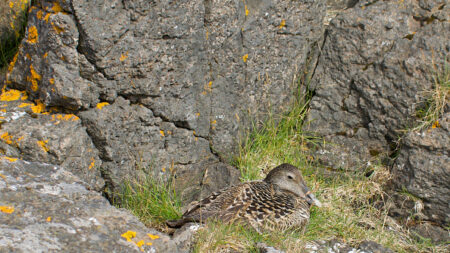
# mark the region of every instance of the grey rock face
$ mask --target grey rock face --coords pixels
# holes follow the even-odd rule
[[[420,199],[421,209],[416,211],[422,219],[434,221],[444,225],[450,223],[450,188],[449,184],[450,180],[450,160],[449,156],[450,152],[449,146],[450,140],[449,134],[450,128],[450,113],[447,113],[444,117],[438,120],[440,127],[433,128],[419,132],[410,132],[403,138],[402,147],[393,168],[393,172],[395,176],[394,182],[398,188]]]
[[[425,9],[415,1],[392,2],[378,1],[363,7],[357,7],[344,11],[333,20],[328,29],[327,36],[317,68],[310,87],[316,93],[311,102],[310,121],[309,129],[317,132],[331,144],[319,149],[317,155],[324,164],[331,167],[354,168],[365,167],[370,161],[379,159],[393,151],[391,147],[406,128],[415,124],[414,114],[419,104],[424,99],[420,96],[424,90],[430,90],[433,83],[433,72],[432,63],[443,66],[450,47],[448,37],[449,23],[432,17],[444,15],[443,11],[448,13],[448,6],[431,10]]]
[[[77,177],[60,167],[41,163],[32,163],[20,160],[12,161],[3,158],[0,162],[0,204],[2,208],[0,212],[0,252],[50,252],[54,251],[75,252],[140,252],[144,250],[148,252],[179,252],[176,246],[168,236],[147,228],[132,215],[126,211],[117,209],[109,204],[106,199],[97,192],[86,190],[86,184]]]
[[[137,167],[151,168],[155,174],[177,174],[181,193],[188,200],[224,185],[217,179],[209,178],[210,181],[201,194],[206,166],[224,166],[218,161],[231,159],[237,149],[240,134],[251,126],[250,122],[264,120],[268,111],[279,115],[289,106],[298,76],[315,59],[309,59],[322,36],[322,20],[325,14],[325,1],[268,1],[199,1],[151,2],[145,1],[40,1],[31,11],[26,34],[18,55],[6,79],[10,87],[27,91],[32,99],[38,99],[45,105],[75,112],[80,117],[95,145],[103,162],[102,169],[111,189],[116,190],[126,175],[133,176]]]

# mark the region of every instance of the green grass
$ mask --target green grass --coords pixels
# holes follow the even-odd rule
[[[128,209],[146,225],[163,229],[165,226],[165,220],[177,219],[181,217],[181,202],[176,193],[173,186],[172,180],[164,180],[147,175],[140,178],[126,181],[122,187],[121,193],[119,196],[119,201],[118,206]]]
[[[308,155],[310,147],[321,140],[311,134],[302,131],[302,126],[306,118],[308,112],[311,93],[301,93],[299,88],[299,95],[292,105],[292,109],[284,115],[274,115],[270,112],[267,116],[267,120],[260,126],[253,124],[252,128],[254,132],[246,133],[246,137],[241,143],[238,157],[234,160],[234,165],[241,170],[241,181],[249,181],[263,178],[268,171],[266,171],[282,163],[287,163],[299,165],[303,167],[310,163],[312,157]]]
[[[450,86],[450,66],[446,58],[444,65],[440,68],[433,64],[433,79],[434,81],[432,90],[422,92],[423,100],[423,106],[419,107],[416,112],[416,116],[419,120],[419,124],[410,130],[414,131],[419,131],[426,128],[432,126],[432,128],[439,127],[440,125],[438,120],[444,113],[444,111],[449,102]]]

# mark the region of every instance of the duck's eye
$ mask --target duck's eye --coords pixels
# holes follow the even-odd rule
[[[292,179],[294,178],[290,175],[286,176],[289,178],[287,179]]]

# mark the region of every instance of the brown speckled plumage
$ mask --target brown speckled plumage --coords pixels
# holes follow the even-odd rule
[[[214,193],[193,206],[185,212],[180,220],[168,221],[167,224],[172,227],[178,227],[188,222],[203,222],[210,218],[220,220],[224,222],[240,222],[247,223],[259,231],[262,229],[276,230],[295,229],[304,229],[309,220],[310,214],[310,204],[315,203],[320,204],[310,192],[304,181],[298,168],[288,164],[282,164],[271,171],[263,181],[253,181],[230,187]]]

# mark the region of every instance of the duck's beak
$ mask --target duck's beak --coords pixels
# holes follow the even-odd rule
[[[323,206],[322,205],[320,201],[316,198],[314,194],[309,191],[306,194],[308,204],[311,205],[315,205],[319,207]]]

